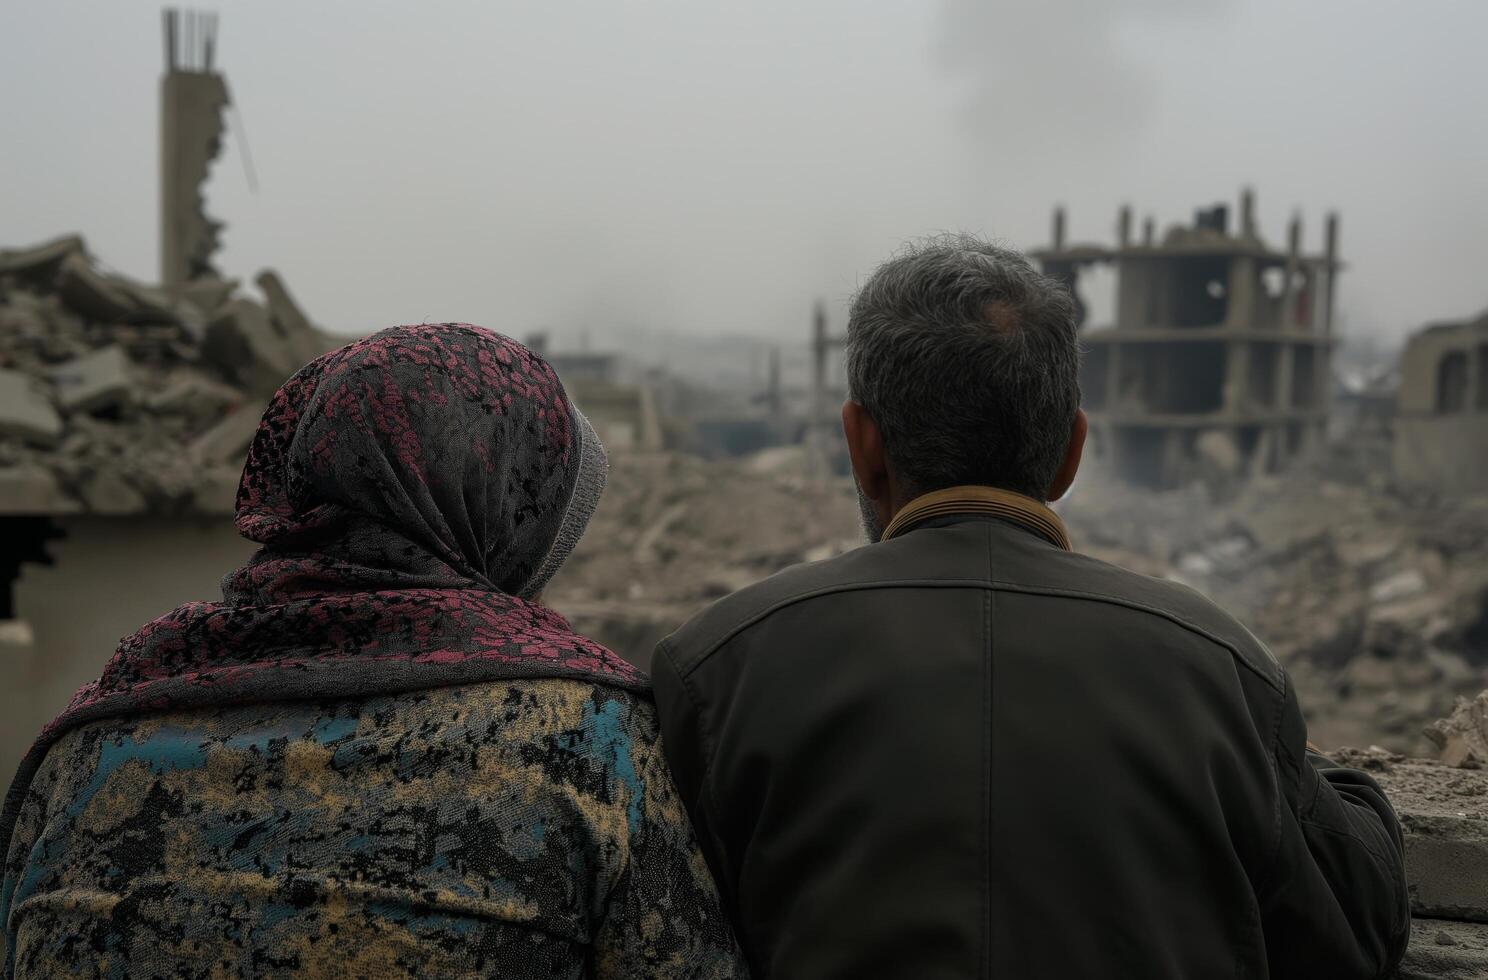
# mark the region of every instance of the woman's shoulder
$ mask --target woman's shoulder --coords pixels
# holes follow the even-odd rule
[[[432,725],[442,730],[442,739],[454,738],[486,744],[529,744],[561,753],[648,751],[659,741],[660,728],[651,696],[626,688],[571,678],[525,678],[446,687],[369,700],[361,709],[363,730],[374,726],[396,731],[430,731]]]

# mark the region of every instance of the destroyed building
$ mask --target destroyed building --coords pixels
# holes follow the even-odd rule
[[[25,744],[80,684],[95,678],[122,634],[187,599],[213,599],[220,576],[246,559],[254,545],[239,537],[230,519],[243,457],[269,394],[301,365],[341,342],[312,325],[275,272],[265,271],[255,281],[262,299],[252,298],[212,266],[221,224],[203,214],[201,185],[220,146],[227,85],[214,70],[215,21],[168,11],[165,20],[166,70],[161,82],[161,283],[151,286],[108,270],[75,234],[22,249],[0,250],[0,652],[9,675],[0,689],[0,765],[13,769]]]
[[[1410,338],[1402,355],[1394,427],[1393,464],[1395,481],[1403,487],[1429,488],[1439,492],[1488,491],[1488,311],[1468,321],[1431,325]]]
[[[1170,227],[1159,241],[1149,218],[1139,240],[1133,238],[1131,209],[1120,210],[1115,246],[1065,242],[1065,212],[1055,210],[1051,246],[1032,252],[1047,273],[1065,281],[1079,299],[1079,277],[1089,266],[1110,265],[1117,277],[1113,324],[1086,324],[1084,303],[1079,303],[1085,356],[1082,372],[1083,403],[1091,419],[1090,451],[1125,481],[1167,488],[1216,471],[1228,476],[1274,471],[1323,439],[1331,390],[1330,353],[1333,341],[1335,280],[1339,270],[1336,214],[1327,216],[1323,253],[1304,254],[1300,218],[1292,218],[1285,252],[1266,244],[1255,225],[1253,195],[1247,190],[1241,198],[1238,228],[1230,229],[1228,205],[1197,210],[1193,225]]]

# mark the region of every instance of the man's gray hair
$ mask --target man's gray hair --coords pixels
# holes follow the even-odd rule
[[[1022,255],[970,236],[948,235],[916,242],[878,268],[853,298],[847,332],[847,370],[850,395],[879,426],[894,473],[916,494],[966,484],[1000,487],[1044,500],[1065,455],[1080,399],[1076,313],[1072,297],[1061,283],[1038,272]]]

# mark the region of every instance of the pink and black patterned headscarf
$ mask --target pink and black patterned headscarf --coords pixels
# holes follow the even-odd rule
[[[541,357],[510,338],[463,323],[392,328],[324,356],[297,373],[274,397],[249,452],[237,502],[237,526],[244,535],[267,546],[257,559],[227,582],[228,594],[274,596],[283,591],[357,584],[471,586],[523,597],[536,596],[568,555],[596,505],[604,484],[606,458],[588,421],[575,409],[552,369]]]
[[[274,395],[248,453],[236,503],[236,527],[263,548],[223,582],[223,601],[187,603],[126,637],[98,680],[79,690],[66,710],[47,726],[22,763],[0,816],[0,853],[4,852],[26,787],[49,746],[67,730],[94,719],[185,708],[253,702],[366,696],[514,677],[570,677],[645,691],[645,675],[607,649],[573,632],[561,616],[533,601],[575,545],[603,490],[606,458],[592,430],[544,359],[512,339],[465,323],[395,327],[325,355],[303,368]]]

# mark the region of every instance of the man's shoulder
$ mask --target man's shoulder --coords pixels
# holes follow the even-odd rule
[[[992,584],[997,590],[1062,597],[1075,601],[1107,605],[1139,612],[1156,629],[1182,631],[1224,648],[1278,690],[1283,684],[1283,670],[1268,649],[1237,619],[1196,589],[1177,581],[1145,575],[1089,556],[1070,552],[1052,553],[1045,561],[1019,562],[1011,574],[996,576]]]
[[[672,666],[684,674],[738,634],[766,620],[770,614],[784,607],[821,599],[845,592],[902,585],[918,577],[917,571],[897,559],[895,542],[859,547],[836,557],[792,566],[720,599],[697,614],[662,641],[661,649],[672,659]]]
[[[1267,649],[1234,618],[1196,590],[1175,581],[1146,576],[1083,554],[1061,551],[1025,532],[995,523],[921,530],[889,542],[863,547],[831,559],[795,566],[717,601],[662,642],[662,650],[674,670],[685,675],[738,636],[766,622],[775,611],[804,602],[829,601],[833,595],[871,589],[965,588],[1050,597],[1080,604],[1121,608],[1141,614],[1153,629],[1181,631],[1225,649],[1272,685],[1280,689],[1283,672]]]

